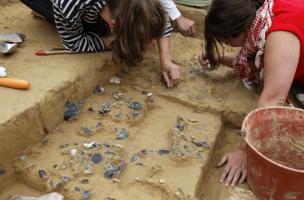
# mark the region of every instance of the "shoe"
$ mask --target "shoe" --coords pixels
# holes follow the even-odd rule
[[[291,87],[288,95],[288,99],[295,107],[304,109],[304,86],[301,84],[294,82]]]

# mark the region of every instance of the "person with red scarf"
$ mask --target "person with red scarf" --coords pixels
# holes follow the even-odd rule
[[[257,103],[257,108],[275,105],[280,105],[284,104],[293,83],[297,82],[303,84],[304,76],[304,0],[213,0],[212,4],[205,19],[205,53],[197,58],[199,62],[203,67],[213,70],[221,64],[232,67],[235,71],[243,80],[246,87],[258,86],[263,89]],[[225,183],[228,186],[234,186],[245,181],[247,174],[247,165],[246,144],[243,140],[239,148],[225,155],[220,162],[218,166],[226,165],[221,176],[220,181]],[[235,47],[242,47],[238,55],[234,57],[220,53],[218,45],[226,44]]]

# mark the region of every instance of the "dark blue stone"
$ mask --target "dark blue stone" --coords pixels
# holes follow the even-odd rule
[[[90,192],[88,191],[84,191],[82,194],[83,199],[86,200],[90,199]]]
[[[131,158],[132,159],[129,161],[134,162],[139,159],[138,158],[137,154],[134,154]]]
[[[45,170],[39,170],[38,172],[39,176],[43,179],[47,179],[47,174]]]
[[[93,154],[93,156],[91,158],[91,159],[94,164],[99,164],[102,160],[103,158],[101,154],[97,153]]]
[[[65,105],[65,109],[64,118],[65,121],[70,121],[77,118],[79,114],[80,111],[79,110],[70,100],[68,100]]]
[[[127,139],[129,135],[128,131],[124,129],[122,129],[117,136],[116,139],[119,140]]]
[[[168,149],[163,148],[159,150],[159,154],[162,155],[169,154],[170,152],[170,150]]]
[[[133,101],[129,103],[129,108],[136,110],[140,110],[142,107],[142,106],[139,102],[135,101]]]

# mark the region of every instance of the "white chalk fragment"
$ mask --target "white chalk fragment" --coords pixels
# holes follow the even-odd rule
[[[1,66],[0,67],[0,77],[3,78],[1,77],[6,77],[7,76],[7,72],[5,67]]]
[[[71,157],[73,157],[73,158],[77,156],[77,149],[71,149]]]

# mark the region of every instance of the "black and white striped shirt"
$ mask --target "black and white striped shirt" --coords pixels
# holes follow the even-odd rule
[[[97,23],[100,19],[100,12],[106,4],[105,4],[104,0],[52,0],[54,13],[55,24],[59,33],[62,42],[64,47],[73,51],[78,52],[96,52],[103,51],[106,49],[104,44],[100,36],[96,33],[84,29],[84,22],[94,24],[92,23]],[[169,21],[168,22],[165,29],[164,36],[169,36],[173,30]]]

